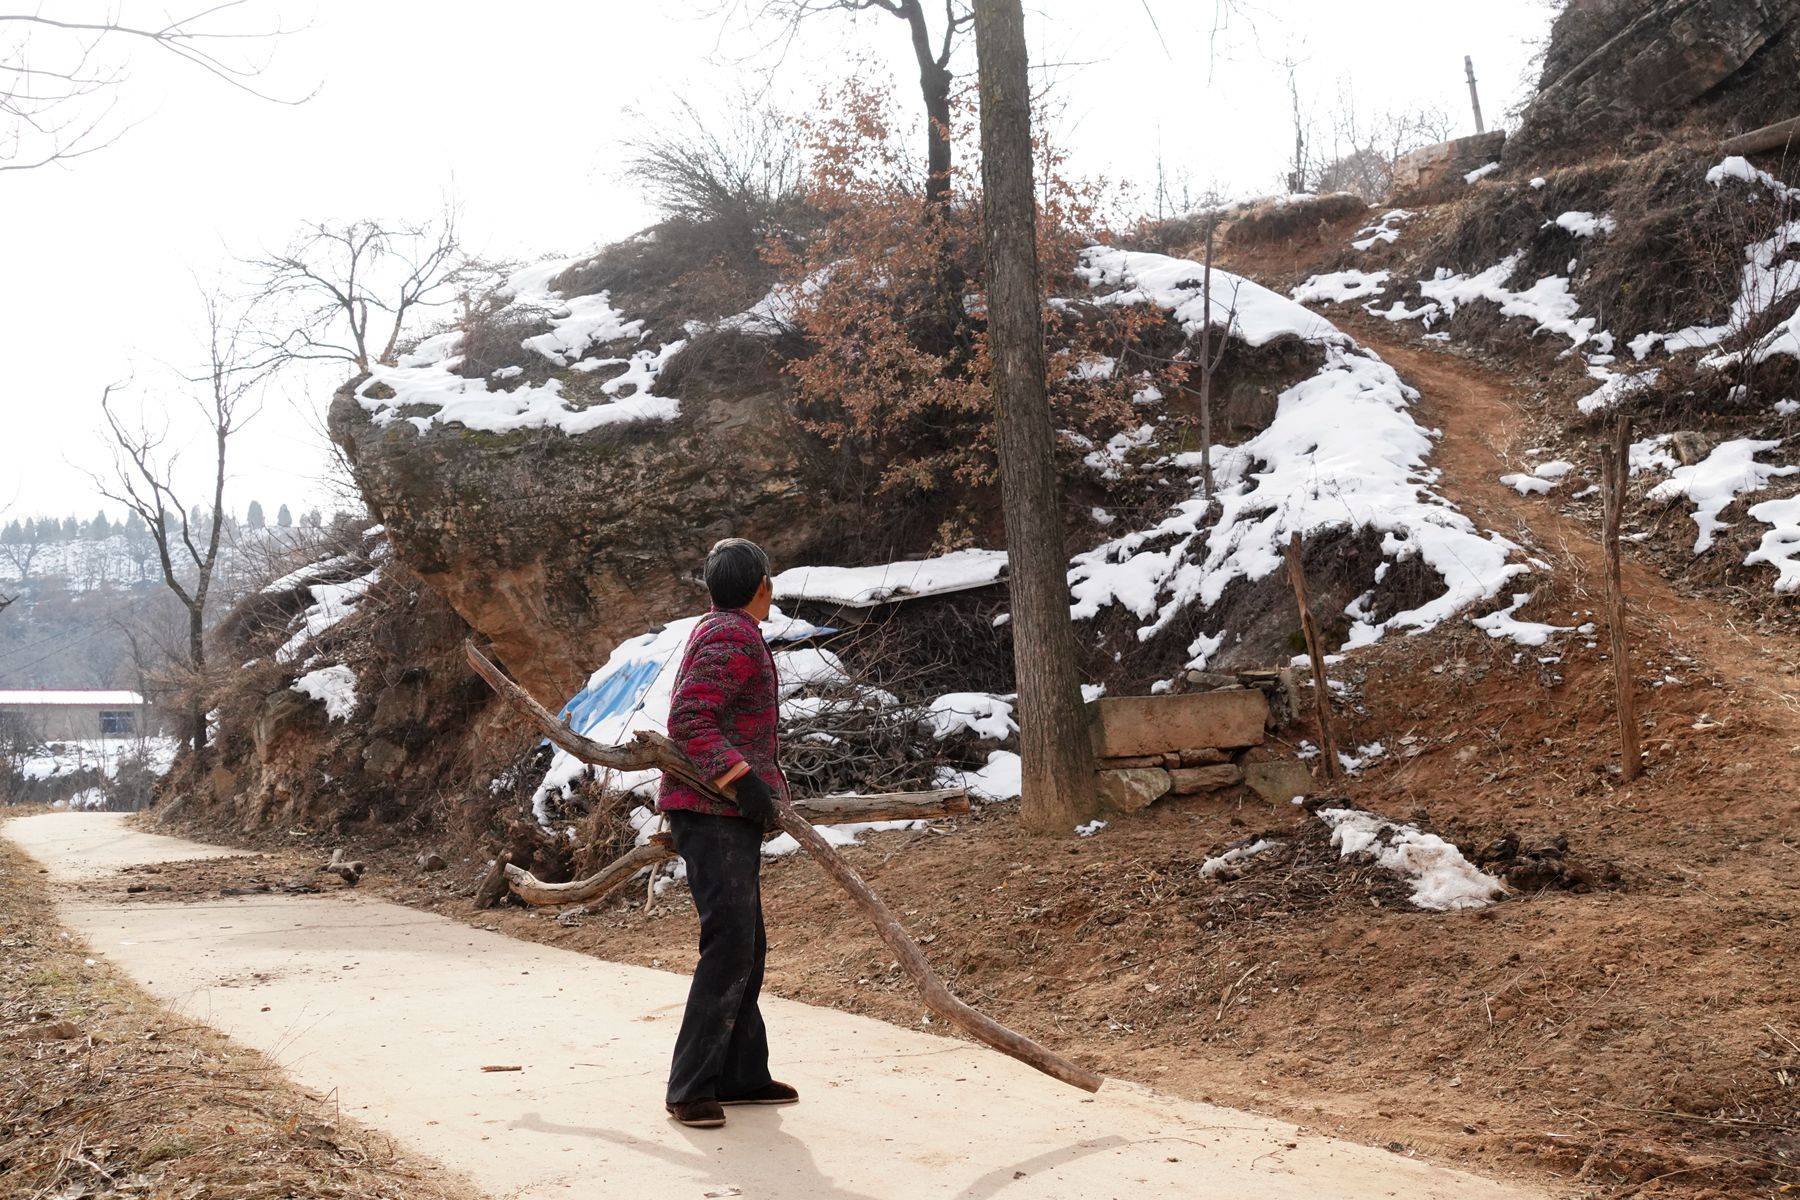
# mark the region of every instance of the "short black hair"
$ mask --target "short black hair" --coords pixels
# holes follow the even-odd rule
[[[729,538],[717,542],[710,550],[704,567],[704,580],[714,606],[721,609],[743,608],[754,597],[764,578],[770,575],[769,561],[765,552],[755,543],[743,538]]]

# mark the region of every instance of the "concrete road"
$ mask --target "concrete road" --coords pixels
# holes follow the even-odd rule
[[[655,1200],[738,1196],[787,1200],[1041,1200],[1364,1200],[1523,1200],[1544,1195],[1296,1129],[1281,1122],[1112,1082],[1092,1098],[992,1052],[923,1031],[775,998],[764,1003],[779,1076],[799,1086],[804,1100],[792,1108],[734,1108],[725,1129],[693,1131],[669,1123],[660,1104],[666,1065],[688,980],[680,975],[612,963],[499,935],[354,893],[113,905],[63,890],[58,913],[103,957],[167,1005],[266,1053],[300,1083],[338,1096],[344,1112],[463,1173],[495,1196]],[[63,882],[97,878],[130,864],[229,852],[128,830],[116,814],[53,814],[15,820],[0,829]],[[483,1073],[483,1065],[520,1065],[520,1072]]]

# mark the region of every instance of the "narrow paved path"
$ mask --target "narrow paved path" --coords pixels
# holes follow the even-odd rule
[[[219,854],[218,849],[132,831],[115,814],[54,814],[16,820],[0,828],[62,883],[58,912],[102,956],[168,1005],[268,1054],[302,1084],[337,1097],[345,1113],[464,1173],[496,1196],[650,1199],[738,1196],[787,1200],[902,1198],[1140,1200],[1524,1200],[1541,1195],[1365,1147],[1312,1135],[1250,1113],[1186,1102],[1115,1082],[1090,1098],[984,1049],[850,1014],[774,999],[766,1007],[781,1076],[801,1087],[804,1102],[790,1108],[736,1109],[724,1130],[688,1131],[665,1120],[660,1103],[666,1060],[688,981],[683,976],[608,962],[507,937],[352,893],[180,903],[106,903],[68,887],[136,863]],[[483,1073],[483,1065],[522,1066],[519,1072]]]

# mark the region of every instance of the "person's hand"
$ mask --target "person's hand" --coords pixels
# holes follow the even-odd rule
[[[755,823],[760,829],[767,830],[777,827],[773,790],[752,771],[736,779],[734,787],[734,799],[739,811],[743,817]]]

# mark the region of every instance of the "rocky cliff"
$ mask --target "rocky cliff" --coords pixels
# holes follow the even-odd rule
[[[1509,162],[1572,161],[1585,152],[1621,148],[1644,150],[1684,121],[1696,120],[1734,133],[1800,112],[1800,51],[1795,44],[1800,2],[1781,0],[1570,0],[1555,19],[1538,88],[1508,149]]]

